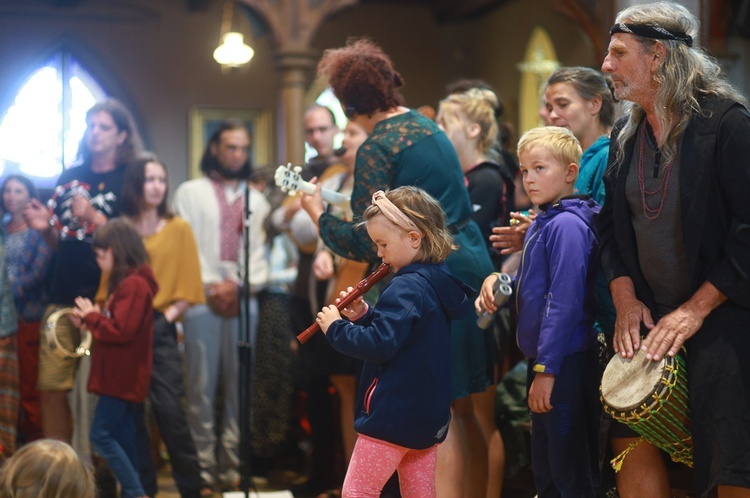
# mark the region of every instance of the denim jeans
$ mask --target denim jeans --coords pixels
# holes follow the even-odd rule
[[[90,441],[97,453],[106,460],[122,488],[122,498],[137,498],[145,495],[138,476],[137,467],[135,437],[135,417],[137,413],[142,413],[141,403],[135,403],[104,395],[100,395],[90,432]]]

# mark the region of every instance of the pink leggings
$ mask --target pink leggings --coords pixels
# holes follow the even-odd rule
[[[413,450],[359,434],[351,459],[342,489],[342,498],[378,498],[385,484],[394,472],[398,470],[400,489],[403,498],[432,498],[436,497],[435,484],[435,472],[437,456],[437,444],[425,450]]]

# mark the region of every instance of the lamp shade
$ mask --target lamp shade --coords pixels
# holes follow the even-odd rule
[[[223,43],[213,51],[213,56],[217,63],[222,65],[235,67],[243,65],[249,62],[254,55],[254,51],[251,47],[244,43],[242,34],[237,32],[227,32],[223,38]]]

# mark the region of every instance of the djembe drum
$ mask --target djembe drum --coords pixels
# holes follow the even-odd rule
[[[610,361],[603,375],[600,390],[604,410],[616,420],[623,422],[653,444],[668,453],[672,460],[692,467],[693,461],[685,359],[680,353],[674,357],[666,356],[659,362],[646,359],[646,352],[639,350],[631,360],[615,355]],[[624,458],[626,452],[613,460],[613,465],[616,460]]]

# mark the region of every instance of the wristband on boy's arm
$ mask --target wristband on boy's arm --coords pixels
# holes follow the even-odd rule
[[[532,368],[533,371],[539,373],[545,373],[546,368],[545,365],[535,363]]]

